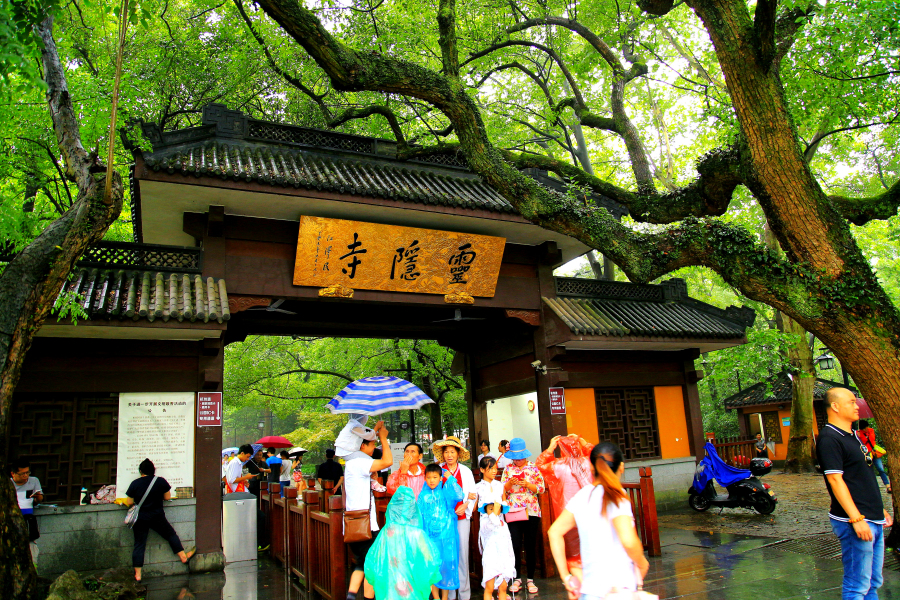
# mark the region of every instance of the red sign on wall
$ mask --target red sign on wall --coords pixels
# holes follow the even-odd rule
[[[223,396],[222,392],[198,392],[198,400],[197,427],[222,427],[222,410]]]
[[[564,388],[560,387],[549,387],[550,403],[550,415],[566,415],[566,406],[565,401]]]

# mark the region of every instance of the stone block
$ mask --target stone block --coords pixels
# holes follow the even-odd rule
[[[47,533],[53,533],[70,531],[75,530],[87,530],[97,528],[96,513],[90,512],[84,513],[60,514],[45,515],[37,517],[39,530],[42,534]]]
[[[37,541],[37,544],[41,553],[46,553],[50,554],[64,551],[66,546],[65,539],[67,534],[63,532],[53,532],[47,533],[42,531],[40,537]]]
[[[225,568],[225,557],[223,552],[210,552],[212,553],[195,554],[189,562],[189,568],[192,573],[201,573],[221,571]]]
[[[124,508],[119,510],[110,510],[94,513],[97,519],[96,524],[96,528],[115,528],[124,527],[124,520],[127,512]]]

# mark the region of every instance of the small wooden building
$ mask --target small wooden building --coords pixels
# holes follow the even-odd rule
[[[524,437],[535,456],[557,435],[576,432],[591,440],[610,439],[622,445],[629,462],[628,477],[637,482],[637,466],[652,465],[659,505],[683,500],[703,438],[694,359],[701,353],[743,343],[755,313],[745,308],[718,309],[690,298],[683,280],[646,285],[553,277],[553,269],[589,250],[577,240],[534,226],[454,155],[398,162],[394,142],[259,121],[220,105],[209,105],[199,127],[165,132],[148,123],[141,125],[152,150],[133,149],[131,196],[135,243],[100,243],[81,260],[66,291],[77,294],[89,318],[46,322],[29,353],[14,398],[9,454],[29,457],[51,506],[37,510],[42,527],[40,572],[49,575],[70,567],[84,570],[129,564],[131,534],[121,526],[122,511],[112,506],[78,506],[80,490],[136,478],[134,459],[144,455],[167,465],[169,476],[183,479],[170,515],[179,534],[212,563],[221,555],[220,452],[223,438],[213,394],[223,390],[223,346],[251,335],[302,335],[434,339],[458,352],[456,366],[466,378],[471,440]],[[182,570],[160,540],[153,535],[146,570],[148,575]],[[564,185],[544,174],[531,174],[543,185],[562,192]],[[626,210],[605,197],[592,199],[620,216]],[[179,430],[177,450],[157,441]]]
[[[785,370],[724,399],[724,408],[737,411],[739,429],[742,439],[750,439],[761,433],[768,442],[774,442],[774,455],[769,457],[776,461],[786,460],[788,442],[790,435],[790,425],[792,398],[792,382],[790,374]],[[827,423],[824,400],[825,392],[834,387],[844,387],[843,383],[817,378],[815,382],[813,408],[816,417],[812,434],[817,436],[820,428]]]

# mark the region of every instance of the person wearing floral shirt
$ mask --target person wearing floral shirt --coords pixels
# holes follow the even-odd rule
[[[527,450],[525,441],[521,438],[515,438],[510,441],[509,449],[503,456],[512,461],[504,470],[501,482],[507,495],[511,515],[523,509],[527,518],[516,520],[508,515],[507,519],[515,555],[515,568],[517,575],[521,576],[520,556],[524,544],[527,574],[526,582],[529,595],[539,592],[533,580],[536,566],[536,541],[541,528],[541,513],[538,495],[545,491],[544,479],[535,464],[527,460],[532,454]],[[521,587],[521,579],[517,577],[509,591],[516,593]]]

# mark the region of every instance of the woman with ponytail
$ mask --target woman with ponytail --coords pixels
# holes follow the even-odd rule
[[[614,443],[604,442],[595,446],[590,454],[593,476],[593,484],[582,489],[567,503],[566,508],[549,529],[548,535],[552,554],[570,599],[594,600],[603,598],[613,590],[636,590],[649,567],[642,545],[635,528],[631,505],[621,483],[621,477],[624,472],[624,460],[621,450]],[[583,574],[581,578],[570,573],[565,551],[565,534],[576,526],[579,534]]]

